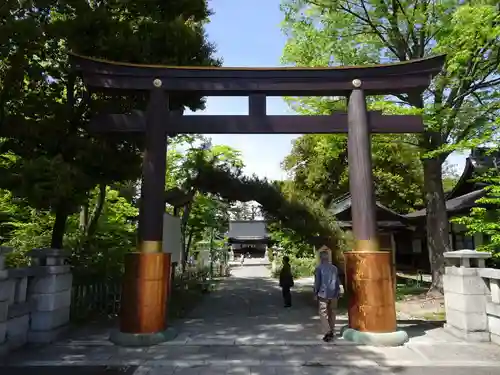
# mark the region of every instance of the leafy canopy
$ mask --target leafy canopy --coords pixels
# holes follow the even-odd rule
[[[295,140],[291,153],[284,159],[283,166],[293,180],[296,189],[305,191],[312,197],[321,201],[325,206],[329,206],[332,201],[349,191],[347,148],[347,137],[343,135],[305,135]],[[423,182],[422,167],[419,159],[415,157],[419,153],[416,148],[401,142],[395,142],[388,136],[373,136],[372,154],[374,182],[377,200],[388,207],[402,213],[410,211],[417,205],[422,205],[422,192]]]
[[[415,0],[382,1],[364,0],[283,0],[282,7],[285,17],[283,28],[288,40],[283,55],[283,62],[300,66],[355,65],[375,64],[392,61],[406,61],[442,53],[447,54],[447,62],[443,72],[424,95],[399,95],[395,98],[374,98],[386,113],[392,111],[401,112],[412,106],[424,110],[428,132],[418,139],[418,145],[428,151],[434,151],[446,145],[458,144],[482,131],[484,126],[499,114],[498,90],[494,90],[500,83],[498,75],[500,59],[500,13],[495,1],[470,2],[462,4],[452,0],[439,1]],[[321,110],[324,105],[332,102],[331,98],[308,98],[296,100],[303,107]],[[440,157],[444,160],[453,147],[445,147]],[[334,106],[341,99],[333,98]]]
[[[56,212],[59,218],[59,233],[54,237],[53,246],[61,246],[65,218],[88,200],[88,194],[95,186],[139,179],[143,138],[132,135],[95,135],[87,132],[88,119],[96,112],[103,110],[122,112],[133,108],[140,109],[146,106],[146,95],[112,97],[86,92],[80,80],[75,78],[68,63],[68,50],[89,56],[127,62],[181,65],[219,65],[219,61],[213,58],[214,46],[206,40],[204,26],[210,13],[205,0],[164,1],[156,0],[121,1],[117,0],[97,1],[93,0],[51,1],[37,0],[33,1],[8,1],[0,7],[0,127],[0,154],[3,159],[0,175],[2,187],[27,200],[32,207]],[[173,98],[173,108],[187,106],[194,109],[204,107],[201,97],[180,95]]]

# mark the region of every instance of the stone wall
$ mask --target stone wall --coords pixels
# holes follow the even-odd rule
[[[485,268],[485,259],[492,257],[490,253],[480,252],[469,250],[452,251],[444,254],[448,264],[445,270],[443,281],[446,315],[446,329],[454,335],[470,341],[490,341],[500,345],[500,270],[496,269]]]
[[[0,247],[0,355],[3,355],[28,343],[49,343],[55,340],[59,335],[69,325],[72,279],[69,265],[64,265],[66,257],[63,251],[55,249],[36,249],[30,252],[32,259],[31,266],[22,268],[5,269],[5,255],[13,249]]]

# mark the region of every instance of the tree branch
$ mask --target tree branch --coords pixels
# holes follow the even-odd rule
[[[97,202],[92,214],[88,226],[86,235],[88,239],[96,232],[97,228],[98,221],[102,213],[104,206],[106,198],[106,184],[99,184],[99,193]]]
[[[339,4],[338,7],[345,12],[352,16],[356,19],[363,22],[372,29],[373,33],[376,34],[386,47],[397,57],[399,52],[387,41],[383,35],[369,17],[366,18],[353,11],[349,8],[343,6]],[[328,8],[333,11],[336,9],[333,9],[329,6],[325,4],[315,0],[307,0],[308,4],[314,5],[321,8],[321,7]]]

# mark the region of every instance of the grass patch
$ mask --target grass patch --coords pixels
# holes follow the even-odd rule
[[[398,283],[396,286],[396,301],[400,301],[404,300],[409,297],[414,296],[420,295],[426,292],[429,288],[421,285],[417,285],[413,283]]]
[[[441,312],[427,313],[423,314],[423,318],[426,320],[435,321],[446,321],[446,315],[445,311],[439,311]]]
[[[404,277],[397,276],[396,283],[396,301],[401,301],[413,296],[417,296],[426,293],[430,287],[430,283],[427,282]]]

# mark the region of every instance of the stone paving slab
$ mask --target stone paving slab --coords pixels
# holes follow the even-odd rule
[[[66,375],[70,373],[74,375],[140,375],[141,371],[144,375],[148,372],[145,367],[139,372],[137,367],[125,367],[121,366],[117,367],[101,366],[92,366],[66,367],[62,366],[50,367],[44,366],[46,367],[0,367],[1,374],[4,375]]]
[[[320,366],[291,367],[285,366],[280,367],[266,366],[224,366],[218,365],[209,367],[153,368],[144,366],[138,369],[134,375],[233,375],[286,375],[290,374],[295,375],[471,375],[471,368],[447,367],[434,367],[431,369],[428,367],[403,367],[399,366],[387,367],[372,367],[368,368],[337,366],[332,366],[328,367]],[[482,367],[473,369],[475,375],[498,375],[498,367]]]
[[[305,375],[324,374],[347,375],[353,374],[436,375],[472,375],[500,374],[500,347],[490,344],[478,344],[468,343],[454,337],[436,325],[414,321],[401,321],[400,327],[408,331],[411,338],[407,346],[396,348],[378,348],[358,345],[339,339],[326,345],[322,340],[315,305],[309,290],[296,288],[293,293],[293,308],[283,309],[279,287],[275,281],[265,277],[270,272],[263,266],[253,265],[233,270],[235,276],[223,282],[218,290],[207,297],[186,319],[175,326],[179,333],[175,340],[147,348],[128,348],[118,347],[109,342],[109,328],[97,329],[86,328],[74,336],[49,346],[12,353],[6,360],[6,364],[30,371],[41,365],[46,369],[68,366],[88,367],[103,366],[139,366],[134,375],[185,374],[236,374],[273,375],[290,374]],[[346,316],[339,316],[337,329],[346,323]],[[19,372],[12,375],[36,375],[32,372]],[[4,375],[4,368],[0,368],[0,375]]]
[[[196,346],[137,348],[108,347],[104,348],[48,347],[19,358],[14,354],[7,361],[7,365],[28,366],[99,366],[142,365],[152,367],[237,366],[301,367],[308,366],[349,366],[372,367],[383,366],[431,367],[435,366],[450,367],[456,366],[471,367],[482,367],[489,366],[496,367],[500,374],[500,351],[498,347],[486,344],[482,345],[448,344],[441,347],[414,344],[416,345],[394,348],[382,348],[363,346],[350,346],[334,345],[310,346]]]
[[[97,367],[81,366],[65,367],[67,366],[47,367],[0,367],[1,375],[64,375],[68,374],[79,375],[206,375],[322,375],[449,375],[498,375],[498,367],[477,367],[473,369],[465,367],[449,366],[436,366],[431,368],[419,366],[409,367],[398,366],[380,367],[326,366],[304,366],[300,367],[278,366],[212,365],[214,366],[203,366],[175,367],[171,366],[155,367],[142,366],[138,367],[118,367],[112,368],[104,366]]]
[[[500,346],[487,343],[467,343],[437,343],[429,345],[410,344],[411,349],[415,352],[423,356],[432,362],[451,362],[457,364],[464,362],[478,361],[479,360],[485,362],[497,362],[500,366]]]

